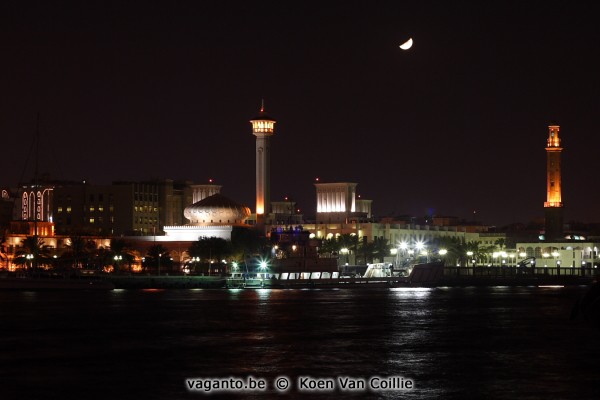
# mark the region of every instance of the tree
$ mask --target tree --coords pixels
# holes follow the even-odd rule
[[[506,239],[502,238],[498,238],[500,239],[495,240],[494,244],[497,246],[498,246],[499,250],[503,250],[506,244]]]
[[[95,253],[97,249],[96,243],[94,241],[79,235],[69,237],[69,242],[66,247],[68,250],[61,255],[61,259],[70,264],[74,268],[81,268],[86,267],[89,263],[90,259]]]
[[[26,267],[29,263],[34,271],[41,265],[51,265],[52,261],[50,246],[45,244],[44,240],[36,236],[28,236],[21,241],[21,246],[15,253],[14,263]]]
[[[373,257],[375,250],[375,246],[373,241],[370,242],[366,241],[362,241],[360,247],[360,253],[362,254],[363,260],[365,264],[374,262],[373,261]]]
[[[343,248],[347,248],[347,249],[356,251],[358,247],[358,236],[353,234],[343,234],[337,237],[338,247],[339,247],[338,251],[342,249]]]
[[[377,258],[379,262],[383,262],[385,257],[390,255],[390,251],[391,247],[386,238],[380,237],[375,237],[373,240],[372,251],[372,255]]]
[[[149,246],[145,258],[144,266],[158,269],[160,273],[160,268],[165,268],[170,269],[172,265],[172,261],[170,256],[170,252],[166,248],[159,244]]]
[[[132,263],[135,261],[135,256],[131,248],[129,243],[123,239],[117,238],[112,238],[110,242],[110,251],[108,254],[109,259],[108,262],[114,266],[115,272],[119,269],[119,265],[123,262],[127,264],[129,268],[129,272],[131,272]]]
[[[264,256],[268,245],[266,238],[257,229],[238,227],[234,227],[232,231],[231,238],[232,255],[237,259],[244,259],[250,255],[255,255]]]
[[[201,237],[188,248],[188,254],[192,257],[197,257],[210,261],[215,259],[219,261],[232,255],[232,249],[231,242],[221,238],[213,237]]]
[[[332,255],[338,252],[339,250],[339,246],[335,238],[332,237],[327,239],[322,239],[318,250],[319,254],[327,254]]]
[[[451,265],[455,265],[458,263],[461,265],[466,265],[465,263],[467,259],[467,245],[464,238],[450,237],[439,237],[434,239],[433,246],[438,252],[441,248],[447,250],[447,254],[443,257],[447,263]]]

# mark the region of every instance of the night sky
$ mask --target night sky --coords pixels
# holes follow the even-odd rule
[[[15,186],[19,180],[32,178],[32,162],[26,163],[39,111],[41,142],[40,170],[60,179],[108,183],[115,180],[184,179],[204,184],[210,177],[223,186],[223,194],[254,209],[254,140],[248,120],[256,114],[264,97],[266,110],[278,121],[272,143],[272,201],[289,195],[307,215],[315,213],[315,176],[323,182],[356,182],[362,198],[372,199],[374,216],[442,214],[500,225],[542,217],[545,198],[545,149],[548,123],[561,125],[565,220],[600,222],[598,168],[600,92],[600,7],[588,2],[483,2],[373,1],[117,2],[3,1],[0,6],[0,185]],[[397,47],[412,36],[413,48],[405,52]]]

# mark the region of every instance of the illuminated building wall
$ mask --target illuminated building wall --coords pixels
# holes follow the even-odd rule
[[[219,194],[222,187],[221,185],[209,184],[199,184],[195,185],[190,185],[193,192],[192,198],[192,202],[189,204],[185,204],[184,207],[198,202],[202,200],[215,194]]]
[[[15,209],[19,214],[15,216],[14,220],[31,221],[52,222],[53,220],[52,203],[54,186],[44,185],[28,185],[22,187],[19,192]]]
[[[547,157],[547,199],[544,204],[545,212],[545,236],[546,240],[556,239],[561,237],[563,232],[563,206],[561,194],[561,165],[560,160],[562,149],[560,142],[559,132],[560,128],[558,125],[550,125],[548,128],[548,136],[546,149]]]
[[[371,216],[372,200],[360,199],[356,199],[356,212],[363,213],[365,213],[367,218],[371,218]]]
[[[561,172],[560,157],[562,149],[560,145],[559,131],[560,127],[552,124],[549,128],[549,133],[546,150],[547,154],[547,200],[544,204],[544,207],[562,207],[561,192]]]
[[[296,207],[296,201],[287,200],[283,201],[272,201],[272,211],[270,223],[274,224],[293,225],[298,225],[302,224],[303,220],[303,216]]]
[[[316,183],[317,207],[317,222],[322,221],[341,222],[347,219],[350,214],[356,212],[356,183]]]
[[[264,222],[265,215],[267,215],[271,212],[270,205],[270,138],[274,133],[274,125],[276,121],[267,115],[264,111],[264,104],[260,110],[259,115],[251,120],[252,132],[256,137],[256,207],[257,223]]]
[[[164,226],[182,225],[188,222],[183,215],[183,211],[186,206],[192,204],[195,192],[194,185],[189,181],[175,181],[170,179],[151,181],[158,186],[159,231],[163,231]]]

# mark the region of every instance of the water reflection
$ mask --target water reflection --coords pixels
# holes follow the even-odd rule
[[[527,393],[530,398],[593,398],[596,378],[600,372],[596,361],[600,356],[600,347],[595,332],[583,323],[569,322],[568,317],[572,303],[586,289],[521,287],[418,289],[417,288],[315,290],[257,289],[205,290],[201,289],[152,291],[132,290],[96,293],[78,292],[0,293],[2,329],[0,374],[5,378],[2,389],[3,398],[70,397],[94,387],[97,397],[125,397],[126,393],[136,393],[136,398],[196,398],[182,384],[187,376],[260,376],[265,377],[310,375],[327,377],[341,375],[362,377],[399,375],[415,379],[416,390],[402,394],[402,398],[466,398],[510,399]],[[399,398],[399,393],[377,393],[378,398]],[[307,398],[291,390],[285,399]],[[269,398],[263,395],[238,398]],[[316,394],[310,398],[329,398]],[[346,396],[362,398],[363,394]]]

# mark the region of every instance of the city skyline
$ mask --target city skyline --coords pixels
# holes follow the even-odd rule
[[[38,112],[44,153],[39,169],[59,179],[106,183],[117,180],[186,179],[202,184],[212,177],[227,196],[254,209],[254,139],[249,121],[257,112],[264,97],[266,111],[279,121],[272,143],[271,201],[292,198],[306,215],[314,214],[316,176],[323,182],[356,182],[361,197],[373,200],[374,216],[435,213],[500,225],[542,218],[545,195],[545,142],[550,122],[562,126],[564,220],[600,221],[596,206],[595,155],[600,139],[594,135],[598,56],[594,50],[600,34],[593,21],[595,5],[531,5],[496,3],[481,5],[406,4],[387,2],[368,7],[363,3],[287,4],[264,2],[240,6],[187,4],[137,7],[116,4],[65,6],[58,10],[51,5],[2,5],[0,48],[8,60],[0,66],[2,85],[0,128],[4,135],[1,185],[13,185],[32,174],[24,168]],[[411,36],[415,43],[407,52],[397,47]]]

